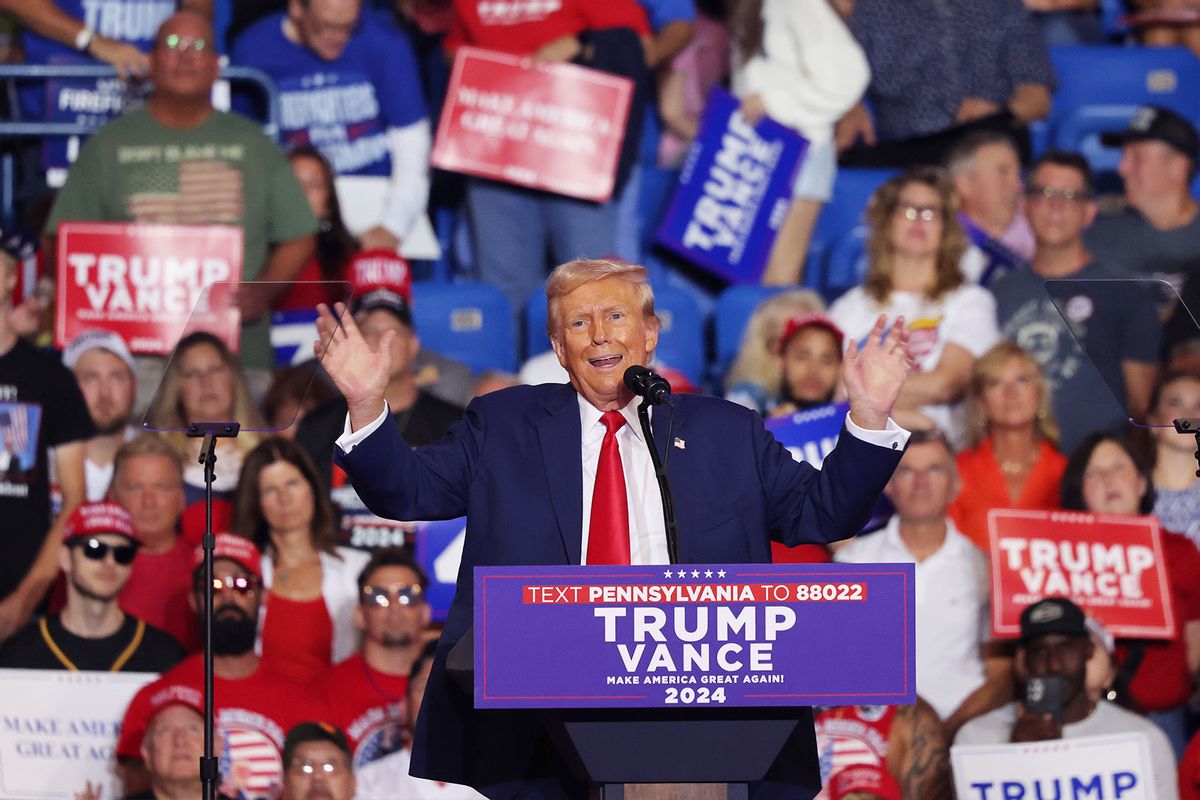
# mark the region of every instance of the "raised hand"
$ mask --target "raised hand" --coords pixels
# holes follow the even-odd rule
[[[884,428],[893,406],[913,366],[904,317],[897,317],[886,338],[881,336],[887,321],[885,315],[880,315],[862,347],[852,339],[844,358],[842,378],[846,386],[851,416],[856,424],[864,428],[880,430]]]
[[[396,334],[391,330],[385,332],[377,342],[367,342],[343,303],[338,303],[332,311],[326,304],[319,304],[317,324],[319,338],[314,344],[314,352],[347,402],[352,430],[357,430],[374,420],[383,411],[385,394],[392,370],[391,344]]]

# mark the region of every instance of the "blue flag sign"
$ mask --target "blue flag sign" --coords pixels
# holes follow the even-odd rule
[[[809,143],[794,131],[766,117],[751,127],[739,113],[739,101],[727,92],[715,87],[709,94],[698,134],[691,146],[666,215],[657,234],[657,241],[688,261],[736,284],[758,284],[776,235],[790,204],[796,172]]]
[[[819,469],[822,465],[824,457],[833,450],[849,410],[849,404],[844,402],[807,409],[788,416],[766,420],[765,426],[789,451],[795,460],[804,461]]]

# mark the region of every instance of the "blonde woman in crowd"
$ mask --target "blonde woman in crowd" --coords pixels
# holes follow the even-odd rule
[[[771,413],[778,402],[777,393],[783,377],[782,363],[779,357],[779,343],[787,322],[794,317],[825,312],[825,306],[819,295],[810,290],[798,289],[782,292],[762,301],[755,309],[745,327],[738,353],[725,378],[725,398],[757,411],[765,417]]]

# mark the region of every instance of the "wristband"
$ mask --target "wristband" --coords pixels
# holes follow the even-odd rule
[[[77,51],[82,52],[86,52],[88,48],[95,38],[96,32],[95,28],[90,26],[85,25],[77,34],[74,41],[74,46]]]

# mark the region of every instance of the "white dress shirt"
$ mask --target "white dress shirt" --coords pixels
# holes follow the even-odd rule
[[[628,423],[617,432],[617,440],[626,481],[630,528],[630,545],[631,565],[669,564],[661,495],[648,449],[642,435],[635,399],[620,410]],[[581,396],[577,395],[580,410],[581,428],[583,502],[581,511],[582,527],[581,551],[585,564],[589,534],[591,507],[600,451],[605,431],[600,421],[602,413]],[[884,430],[868,430],[856,425],[847,414],[846,423],[847,431],[857,438],[871,444],[895,450],[902,449],[908,441],[909,433],[889,418]],[[334,442],[344,453],[348,453],[387,420],[390,412],[385,403],[383,413],[369,424],[357,431],[351,431],[348,413],[342,435]],[[660,453],[666,443],[659,442]]]

